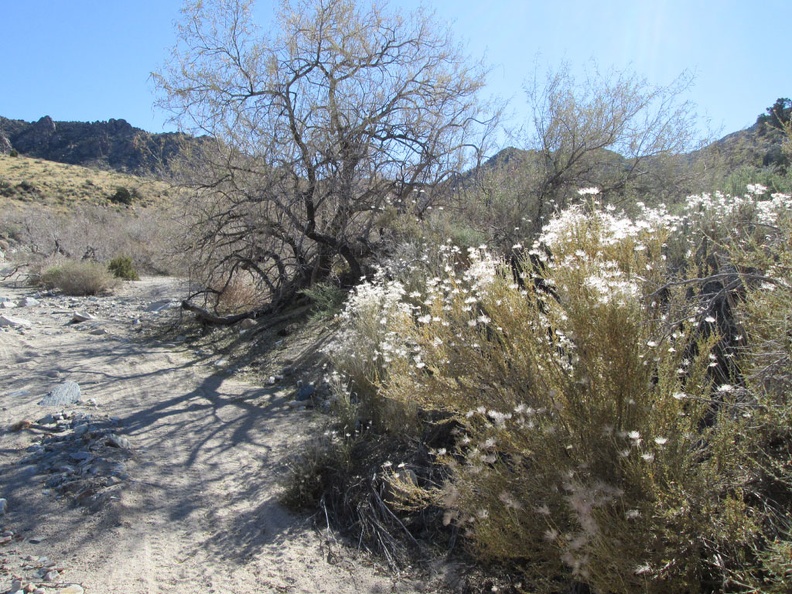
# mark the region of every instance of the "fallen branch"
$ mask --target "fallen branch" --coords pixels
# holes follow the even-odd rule
[[[181,303],[182,309],[195,313],[197,318],[202,322],[208,324],[226,326],[230,326],[248,318],[254,318],[272,311],[270,307],[261,310],[257,310],[226,316],[219,316],[206,309],[193,304],[186,300]]]

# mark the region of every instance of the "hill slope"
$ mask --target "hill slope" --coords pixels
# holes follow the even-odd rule
[[[168,170],[175,156],[180,152],[182,143],[195,143],[201,141],[182,134],[172,133],[153,134],[134,127],[122,119],[112,119],[106,122],[55,122],[47,115],[35,122],[28,122],[0,117],[0,153],[16,152],[28,156],[64,163],[96,167],[137,174],[159,173]]]

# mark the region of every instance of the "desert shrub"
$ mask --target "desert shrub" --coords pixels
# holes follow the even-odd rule
[[[291,509],[298,510],[315,509],[324,495],[348,473],[351,465],[351,459],[349,455],[350,445],[349,439],[332,431],[327,431],[304,449],[300,455],[288,463],[288,475],[284,482],[286,487],[280,500]]]
[[[414,418],[443,418],[459,425],[453,443],[433,451],[434,461],[447,467],[450,478],[443,486],[421,483],[416,499],[445,507],[445,521],[459,527],[472,553],[482,560],[515,562],[535,591],[557,591],[563,582],[579,581],[597,592],[652,592],[768,589],[781,592],[788,580],[789,514],[792,490],[789,388],[788,271],[780,252],[789,251],[792,226],[782,227],[790,202],[787,196],[764,197],[759,187],[744,197],[704,196],[692,200],[682,216],[647,208],[631,220],[592,203],[562,211],[546,225],[540,239],[520,262],[503,262],[481,247],[464,253],[448,243],[440,252],[446,263],[435,277],[419,272],[409,291],[398,275],[384,273],[352,294],[345,310],[346,329],[334,351],[334,360],[359,388],[360,408],[411,410]],[[667,252],[672,244],[684,254],[671,263]]]
[[[308,297],[312,304],[313,317],[316,319],[325,319],[330,318],[339,313],[341,307],[346,297],[347,292],[337,284],[332,282],[322,282],[301,291],[301,293]]]
[[[39,283],[47,289],[57,289],[68,295],[80,296],[87,295],[96,295],[109,292],[117,286],[118,280],[108,270],[104,265],[89,261],[66,261],[58,265],[48,268],[41,273]]]
[[[261,290],[256,285],[253,276],[240,271],[225,279],[224,283],[211,287],[216,296],[216,310],[222,314],[234,314],[253,310],[261,306],[264,300]]]
[[[119,256],[112,259],[108,265],[108,270],[117,278],[135,281],[141,279],[134,266],[132,259],[127,256]]]
[[[127,188],[123,186],[119,186],[113,194],[109,197],[109,201],[120,204],[129,205],[133,202],[133,193]]]

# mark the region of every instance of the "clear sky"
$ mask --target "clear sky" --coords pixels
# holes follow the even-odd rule
[[[667,84],[686,69],[696,74],[694,86],[686,97],[697,105],[699,114],[710,119],[711,127],[725,134],[748,126],[779,97],[792,97],[792,0],[422,0],[441,20],[447,21],[474,58],[484,55],[493,68],[488,91],[509,100],[518,120],[525,103],[522,85],[534,73],[536,61],[550,69],[565,60],[578,70],[593,58],[601,68],[629,68],[653,84]],[[181,0],[0,0],[3,35],[0,62],[0,116],[32,122],[47,114],[55,120],[76,121],[123,119],[138,127],[155,132],[170,130],[164,114],[153,111],[154,87],[148,75],[162,65],[175,38],[174,23],[179,17]],[[391,0],[391,6],[409,9],[419,5],[421,0]],[[257,11],[264,16],[271,15],[273,0],[259,0]]]

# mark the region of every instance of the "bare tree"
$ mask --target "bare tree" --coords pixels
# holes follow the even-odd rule
[[[538,76],[525,87],[532,120],[533,133],[528,140],[528,146],[537,152],[540,177],[535,190],[538,212],[544,215],[548,199],[563,207],[580,187],[599,185],[602,194],[624,194],[641,186],[645,178],[654,171],[663,170],[662,178],[668,181],[667,159],[671,159],[694,147],[698,132],[692,105],[680,99],[692,83],[692,77],[685,72],[668,86],[654,86],[629,71],[614,71],[602,74],[594,64],[581,82],[572,75],[569,65],[565,64],[555,72],[549,73],[542,84]]]
[[[191,221],[196,231],[192,244],[209,276],[226,281],[238,270],[252,272],[273,301],[283,301],[299,290],[328,277],[340,261],[349,282],[357,282],[365,272],[365,259],[378,237],[380,212],[419,189],[429,189],[477,155],[481,134],[491,126],[477,97],[486,73],[480,63],[471,64],[446,30],[421,11],[405,17],[376,7],[361,8],[352,0],[298,0],[284,3],[270,32],[262,33],[251,20],[251,1],[239,0],[195,1],[184,8],[177,46],[168,65],[154,77],[164,96],[159,104],[170,110],[183,131],[210,136],[215,142],[204,144],[190,180],[195,188]]]

